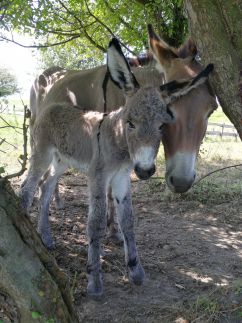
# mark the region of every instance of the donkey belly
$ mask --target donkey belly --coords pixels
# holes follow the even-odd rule
[[[83,173],[87,174],[90,165],[90,161],[86,160],[87,159],[79,160],[78,160],[74,158],[67,155],[63,154],[59,152],[58,153],[61,161],[67,165],[68,165],[69,168],[74,168]]]

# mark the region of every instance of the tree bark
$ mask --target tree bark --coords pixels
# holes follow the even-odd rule
[[[197,44],[202,60],[206,63],[214,63],[215,69],[212,79],[212,85],[219,100],[223,110],[234,125],[242,140],[242,39],[241,35],[242,27],[242,4],[241,0],[226,1],[224,0],[185,0],[185,8],[188,14],[189,28],[192,36]]]
[[[22,210],[18,198],[15,194],[10,185],[6,180],[0,178],[0,319],[7,322],[18,322],[22,323],[39,322],[51,323],[60,322],[64,322],[73,323],[78,321],[73,308],[71,296],[69,291],[67,279],[64,274],[58,267],[54,259],[46,250],[33,227],[29,219]]]

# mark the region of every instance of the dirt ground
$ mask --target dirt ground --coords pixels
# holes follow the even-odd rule
[[[146,273],[146,279],[144,285],[139,287],[131,285],[127,279],[124,258],[123,246],[116,245],[107,239],[103,246],[105,253],[102,259],[102,265],[104,276],[104,296],[98,301],[90,299],[86,293],[87,280],[86,275],[87,249],[87,242],[85,233],[88,205],[86,178],[79,174],[67,173],[61,180],[60,188],[66,207],[62,210],[56,210],[54,205],[51,206],[51,225],[57,248],[51,252],[55,257],[59,265],[69,277],[75,304],[81,322],[98,322],[102,323],[117,322],[167,323],[172,322],[180,323],[195,322],[222,322],[236,323],[242,322],[242,199],[237,196],[229,200],[221,199],[216,203],[202,202],[196,198],[196,194],[175,195],[168,192],[163,180],[153,179],[146,181],[134,181],[132,185],[135,216],[137,245],[139,254]],[[37,209],[35,205],[31,217],[36,224]]]

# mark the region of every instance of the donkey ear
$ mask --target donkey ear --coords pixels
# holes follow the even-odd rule
[[[186,42],[179,47],[178,52],[178,56],[181,58],[193,57],[194,58],[197,54],[197,48],[195,43],[191,37],[186,41]]]
[[[48,83],[47,84],[47,80],[44,74],[43,74],[39,75],[38,81],[39,85],[39,86],[46,87],[47,87]]]
[[[160,87],[160,89],[162,93],[162,95],[168,105],[177,99],[185,95],[191,91],[191,90],[196,88],[200,85],[206,82],[208,78],[208,76],[213,70],[214,66],[213,64],[209,64],[203,71],[199,73],[196,77],[189,81],[183,81],[181,82],[177,81],[173,81],[165,84]]]
[[[130,68],[130,66],[123,53],[118,40],[114,38],[110,41],[109,46],[107,52],[107,67],[109,71],[111,78],[116,85],[120,88],[123,89],[128,92],[129,91],[134,91],[134,90],[139,88],[139,85]]]
[[[161,65],[163,67],[169,66],[171,64],[171,60],[175,58],[178,58],[178,56],[172,48],[167,44],[155,33],[153,28],[151,24],[148,24],[148,28],[149,40],[150,47],[155,57],[155,58]]]

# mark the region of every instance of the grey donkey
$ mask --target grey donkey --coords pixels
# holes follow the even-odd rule
[[[28,211],[31,205],[35,191],[42,177],[40,201],[38,231],[43,242],[48,248],[52,248],[54,244],[51,235],[48,217],[50,201],[58,179],[69,166],[74,167],[88,175],[89,200],[89,210],[87,227],[88,243],[89,241],[87,270],[88,274],[88,293],[92,296],[100,296],[103,292],[100,258],[100,243],[106,232],[107,208],[106,204],[108,187],[111,187],[119,224],[123,235],[126,264],[130,281],[138,285],[142,284],[145,274],[139,259],[136,247],[130,185],[130,174],[133,169],[140,179],[147,179],[155,173],[155,160],[158,150],[162,134],[162,128],[165,123],[173,122],[173,116],[168,107],[174,100],[187,93],[206,80],[206,75],[193,81],[180,83],[174,82],[160,88],[147,87],[141,88],[133,75],[117,40],[113,39],[109,44],[108,53],[108,66],[112,79],[126,94],[127,98],[125,106],[106,115],[98,112],[86,112],[82,109],[68,103],[52,104],[41,112],[35,123],[33,131],[33,150],[28,174],[24,185],[21,191],[22,205]]]

